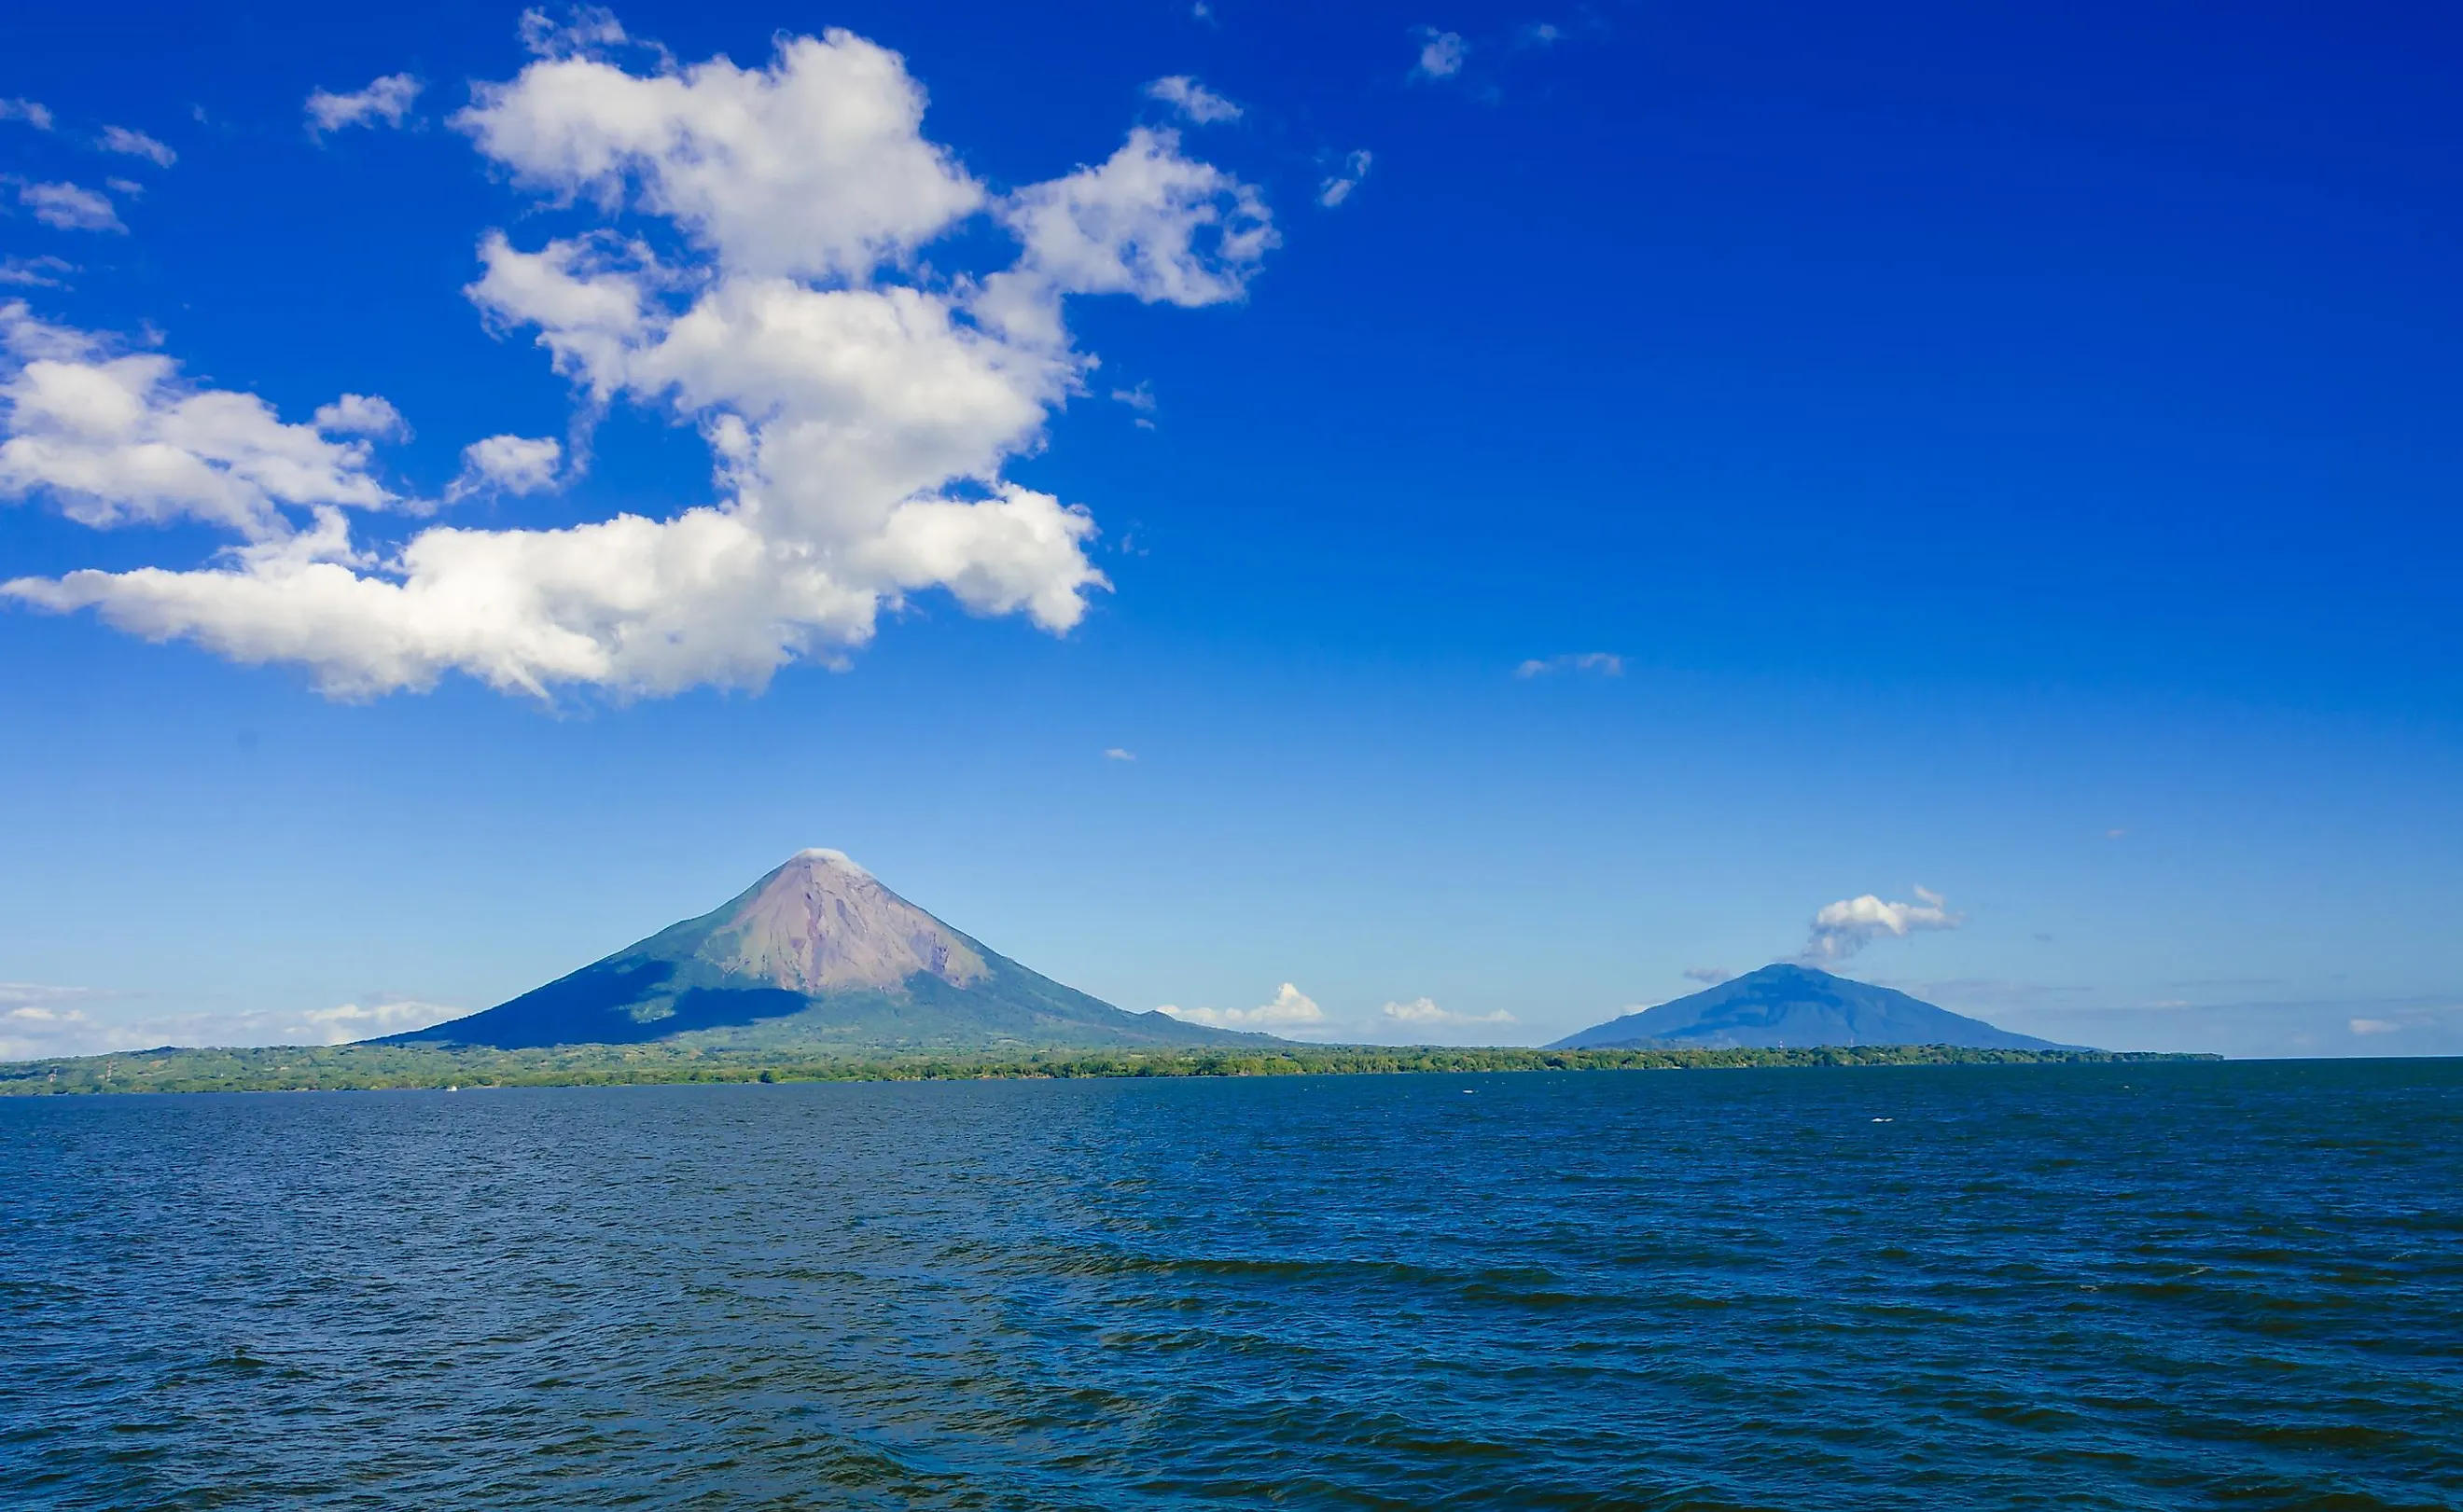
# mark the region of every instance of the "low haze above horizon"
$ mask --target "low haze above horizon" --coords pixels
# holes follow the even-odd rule
[[[726,900],[805,847],[831,847],[991,949],[1121,1007],[1317,1040],[1535,1045],[1777,961],[1810,963],[2063,1044],[2260,1055],[2463,1054],[2463,592],[2461,19],[2422,9],[1813,7],[1085,5],[867,4],[336,9],[53,8],[13,19],[0,97],[0,1060],[174,1044],[338,1043],[481,1010]]]

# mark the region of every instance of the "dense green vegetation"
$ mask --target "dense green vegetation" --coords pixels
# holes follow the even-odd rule
[[[1258,1075],[1963,1065],[2029,1065],[2207,1058],[2086,1051],[2040,1051],[1926,1047],[1720,1049],[1638,1048],[1588,1050],[1294,1046],[1270,1049],[1058,1050],[961,1053],[890,1052],[824,1055],[650,1044],[509,1050],[394,1045],[216,1049],[164,1049],[0,1065],[0,1094],[317,1091],[766,1082]]]

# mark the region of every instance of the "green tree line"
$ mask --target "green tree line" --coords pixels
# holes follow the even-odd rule
[[[1741,1049],[1640,1048],[1578,1050],[1297,1046],[1279,1049],[1101,1050],[912,1049],[822,1054],[671,1045],[583,1046],[524,1050],[394,1046],[163,1049],[0,1065],[0,1094],[349,1091],[675,1084],[1362,1074],[2079,1064],[2215,1058],[2076,1050],[2034,1051],[1924,1046]]]

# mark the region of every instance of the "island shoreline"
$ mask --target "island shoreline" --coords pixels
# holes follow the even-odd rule
[[[856,1048],[838,1054],[795,1054],[673,1046],[579,1046],[530,1050],[349,1045],[315,1048],[165,1048],[0,1065],[0,1095],[477,1090],[500,1088],[986,1080],[1056,1080],[1554,1071],[1864,1069],[1919,1066],[2038,1066],[2221,1060],[2220,1056],[2160,1052],[1984,1049],[1936,1046],[1871,1046],[1792,1048],[1630,1048],[1580,1050],[1495,1048],[1295,1046],[1276,1049]]]

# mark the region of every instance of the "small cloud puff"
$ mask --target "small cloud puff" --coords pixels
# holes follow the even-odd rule
[[[487,438],[463,448],[463,471],[445,491],[448,504],[484,492],[521,495],[549,491],[557,486],[557,469],[563,455],[562,444],[553,438],[526,438],[506,434]]]
[[[1303,1027],[1321,1025],[1325,1017],[1319,1005],[1289,983],[1284,983],[1274,1000],[1257,1007],[1243,1009],[1220,1009],[1210,1007],[1182,1008],[1175,1005],[1163,1005],[1156,1010],[1185,1022],[1212,1027],[1253,1029]]]
[[[1733,979],[1737,973],[1723,967],[1694,967],[1686,969],[1682,974],[1686,979],[1703,983],[1707,986],[1714,986]]]
[[[1589,652],[1525,660],[1516,667],[1515,676],[1522,680],[1560,672],[1593,673],[1605,677],[1621,677],[1624,668],[1624,659],[1619,655],[1602,652]]]
[[[1412,72],[1413,76],[1439,79],[1453,76],[1462,71],[1470,46],[1460,34],[1422,25],[1411,32],[1421,43],[1418,58]]]
[[[51,131],[54,126],[54,113],[43,104],[28,98],[0,98],[0,120],[17,119],[25,121],[36,130]]]
[[[1348,154],[1338,170],[1322,181],[1317,198],[1320,207],[1333,208],[1343,204],[1358,187],[1368,172],[1373,160],[1370,152],[1362,148]]]
[[[1902,939],[1916,931],[1951,931],[1963,924],[1963,917],[1949,910],[1943,896],[1918,885],[1914,890],[1918,902],[1889,902],[1870,894],[1827,904],[1815,915],[1810,937],[1798,959],[1809,963],[1819,964],[1846,960],[1882,935]]]
[[[346,127],[377,124],[401,127],[414,99],[425,86],[408,73],[378,77],[360,91],[340,95],[320,89],[311,93],[304,104],[312,136],[319,136]]]
[[[1209,90],[1189,76],[1172,76],[1156,79],[1145,86],[1144,93],[1148,97],[1171,106],[1180,116],[1195,124],[1208,124],[1239,119],[1244,112],[1238,104]]]
[[[344,393],[334,402],[318,407],[313,414],[316,428],[332,434],[360,435],[373,438],[407,440],[412,432],[399,409],[381,397]]]
[[[1106,747],[1102,753],[1106,760],[1126,763],[1134,763],[1137,759],[1135,753],[1123,747]]]

